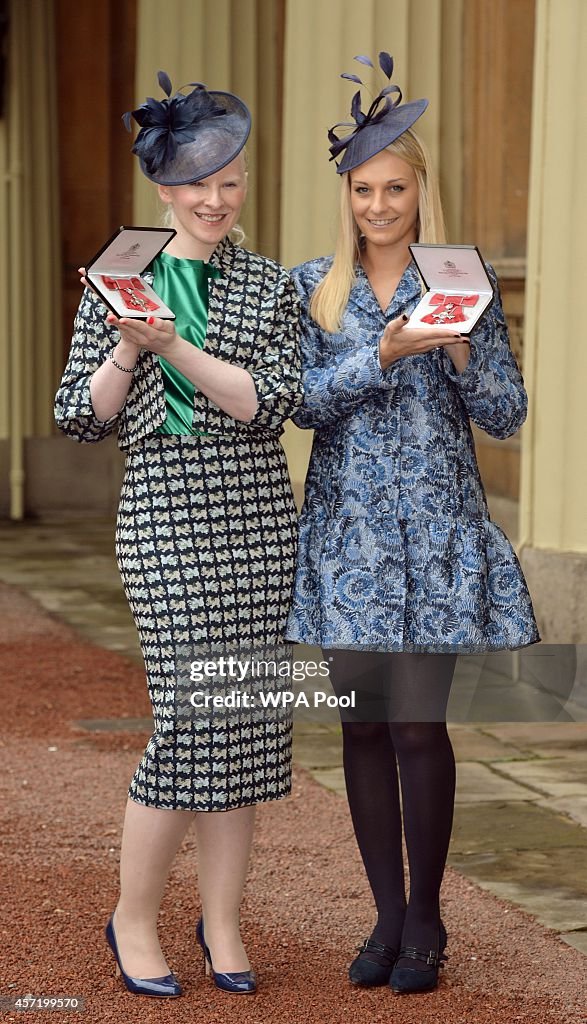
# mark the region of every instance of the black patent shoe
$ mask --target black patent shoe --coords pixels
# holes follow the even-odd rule
[[[363,987],[374,987],[388,984],[398,953],[391,947],[370,938],[364,940],[361,946],[357,947],[359,954],[353,961],[349,969],[349,979],[352,984]],[[372,959],[369,955],[370,953],[375,955],[378,959]]]
[[[448,958],[444,953],[448,937],[442,921],[439,927],[439,950],[422,950],[415,947],[404,947],[400,949],[398,959],[407,958],[423,962],[427,966],[416,968],[395,966],[392,971],[389,983],[391,990],[398,994],[425,992],[434,990],[438,984],[438,973]]]

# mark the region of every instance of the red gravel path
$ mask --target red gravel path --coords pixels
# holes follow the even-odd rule
[[[206,978],[192,931],[198,915],[195,848],[189,837],[178,857],[161,912],[161,938],[171,964],[184,983],[185,997],[170,1002],[133,997],[117,978],[101,931],[116,899],[120,827],[128,782],[147,738],[130,733],[90,734],[72,727],[74,719],[148,715],[142,672],[133,663],[86,643],[19,592],[0,583],[0,670],[3,720],[2,833],[0,995],[84,995],[87,1009],[80,1019],[90,1022],[165,1022],[197,1024],[376,1024],[396,1020],[406,1024],[577,1024],[586,1020],[585,958],[522,912],[476,887],[458,873],[448,870],[443,893],[444,919],[448,927],[450,962],[437,992],[422,996],[395,997],[388,989],[356,990],[345,979],[354,944],[369,930],[373,909],[362,876],[345,801],[320,787],[304,771],[297,771],[292,799],[261,806],[253,863],[242,917],[248,950],[261,980],[257,996],[245,998],[222,994]],[[64,1014],[5,1013],[2,1021],[58,1021]]]

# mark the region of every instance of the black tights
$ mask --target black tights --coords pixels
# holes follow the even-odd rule
[[[357,710],[342,711],[344,769],[348,799],[356,837],[379,916],[371,937],[397,950],[402,946],[415,946],[420,949],[438,949],[439,896],[452,828],[455,785],[455,759],[446,726],[446,709],[457,656],[327,650],[332,687],[339,698],[355,690]],[[402,849],[402,819],[399,791],[401,781],[403,821],[410,876],[410,896],[406,906]],[[414,966],[414,961],[404,960],[399,965]]]

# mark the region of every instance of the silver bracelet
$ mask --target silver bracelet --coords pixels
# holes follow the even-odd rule
[[[111,354],[109,357],[110,360],[116,368],[126,373],[131,373],[131,374],[135,372],[135,368],[128,368],[122,365],[116,361]]]

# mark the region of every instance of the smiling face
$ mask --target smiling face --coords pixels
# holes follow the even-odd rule
[[[417,241],[419,196],[418,182],[413,167],[403,159],[387,150],[383,150],[350,172],[350,191],[352,211],[359,230],[369,244],[376,246],[406,245]]]
[[[247,191],[247,177],[243,152],[221,170],[200,181],[185,185],[171,186],[158,186],[159,195],[162,201],[170,205],[173,213],[173,226],[178,234],[166,249],[172,255],[196,259],[208,259],[218,244],[230,231],[237,224]]]

